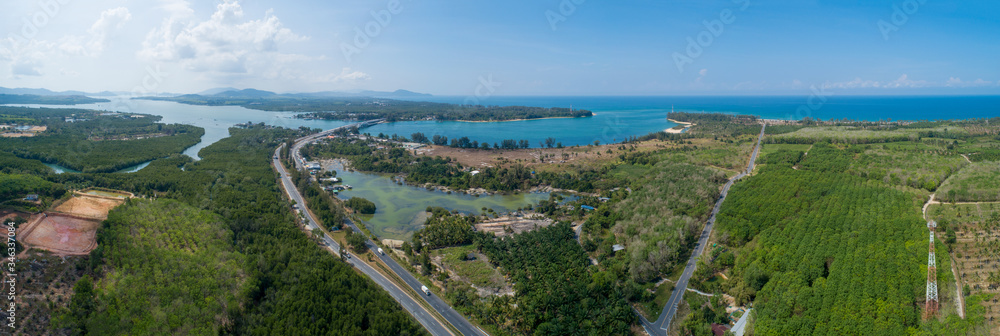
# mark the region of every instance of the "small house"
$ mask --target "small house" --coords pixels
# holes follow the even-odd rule
[[[728,325],[712,323],[711,326],[712,333],[717,336],[722,336],[726,333],[725,332],[730,330],[730,328]]]
[[[30,201],[34,202],[39,200],[39,195],[35,194],[29,194],[23,199],[26,201]]]

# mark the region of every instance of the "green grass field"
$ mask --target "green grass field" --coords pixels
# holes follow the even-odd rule
[[[966,202],[989,201],[1000,201],[1000,163],[985,161],[971,164],[956,173],[945,182],[939,190],[937,198],[943,202]]]
[[[470,245],[439,249],[434,251],[434,256],[442,256],[443,263],[446,268],[454,272],[474,285],[480,287],[500,288],[505,286],[504,278],[482,255],[477,253],[477,258],[474,260],[464,260],[464,257],[472,253],[476,252],[475,246]]]
[[[760,157],[763,157],[767,155],[781,150],[785,150],[807,152],[813,146],[810,144],[763,144],[759,154]]]
[[[909,137],[916,138],[922,132],[944,132],[967,133],[964,129],[956,127],[947,127],[925,128],[903,129],[887,130],[867,129],[850,126],[821,126],[805,128],[789,133],[773,135],[772,138],[796,138],[819,139],[838,139],[843,140],[876,139],[900,137]]]

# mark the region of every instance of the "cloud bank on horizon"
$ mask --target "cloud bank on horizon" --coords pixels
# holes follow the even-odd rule
[[[140,86],[158,92],[192,93],[215,87],[255,88],[279,92],[405,89],[442,95],[471,95],[483,78],[490,77],[503,84],[494,95],[808,94],[819,89],[849,94],[1000,94],[1000,2],[900,0],[881,3],[819,0],[793,4],[778,1],[752,0],[599,2],[582,0],[556,0],[464,3],[397,0],[266,2],[226,0],[207,2],[160,0],[139,3],[125,0],[37,0],[5,4],[0,20],[0,86],[90,91],[127,91]],[[149,76],[155,74],[156,84],[150,89]]]

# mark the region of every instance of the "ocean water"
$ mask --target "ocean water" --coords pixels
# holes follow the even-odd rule
[[[254,110],[236,106],[208,106],[188,105],[164,101],[132,100],[127,97],[113,97],[109,103],[84,104],[71,106],[23,104],[13,104],[17,106],[56,108],[73,108],[115,112],[138,113],[162,116],[161,123],[168,124],[185,124],[204,128],[205,132],[200,143],[186,149],[183,153],[195,159],[199,159],[198,152],[202,149],[220,140],[229,136],[229,129],[237,124],[249,122],[289,128],[309,127],[308,128],[330,129],[351,123],[346,121],[311,120],[294,118],[298,113],[290,112],[273,112]]]
[[[550,136],[567,146],[618,142],[632,136],[640,136],[670,128],[677,125],[665,119],[670,110],[692,112],[716,112],[732,114],[749,114],[768,119],[800,120],[807,117],[815,119],[890,120],[925,120],[1000,117],[1000,96],[922,96],[918,97],[854,96],[809,97],[783,96],[759,97],[732,96],[728,97],[554,97],[532,96],[519,97],[505,96],[480,100],[483,105],[516,105],[546,107],[561,107],[591,110],[597,114],[592,118],[552,119],[491,123],[475,123],[444,121],[420,121],[383,124],[363,130],[368,133],[396,134],[407,137],[418,131],[429,137],[436,134],[451,138],[467,136],[472,140],[493,143],[506,139],[527,139],[534,148]],[[435,96],[414,99],[444,103],[463,104],[468,98],[457,96]]]
[[[1000,96],[834,96],[825,97],[791,96],[717,96],[599,97],[499,96],[479,100],[484,105],[514,105],[587,109],[597,114],[593,117],[481,123],[421,121],[389,123],[367,128],[362,132],[410,137],[412,133],[420,132],[430,137],[436,134],[453,138],[466,136],[475,141],[493,143],[506,139],[528,140],[533,148],[550,136],[566,146],[619,142],[633,136],[640,136],[677,126],[665,118],[671,110],[693,112],[714,112],[754,115],[769,119],[801,119],[807,117],[816,119],[891,120],[926,120],[1000,117]],[[294,118],[295,113],[258,111],[235,106],[223,107],[185,105],[171,102],[131,100],[120,96],[109,103],[69,106],[75,108],[144,113],[163,116],[162,122],[190,124],[207,129],[203,141],[184,152],[195,159],[199,150],[227,136],[229,127],[242,122],[263,122],[270,125],[294,128],[302,127],[330,129],[349,123],[344,121],[307,120]],[[431,96],[411,99],[447,103],[463,104],[468,98],[461,96]]]
[[[1000,96],[844,96],[832,95],[827,97],[811,96],[666,96],[646,97],[640,96],[618,97],[571,97],[517,96],[491,97],[480,101],[484,105],[519,105],[545,107],[572,107],[599,112],[657,111],[665,114],[671,110],[694,112],[714,112],[755,115],[763,118],[772,119],[798,120],[805,117],[824,119],[845,119],[875,121],[880,120],[931,120],[1000,117]],[[466,97],[452,96],[435,96],[413,99],[418,100],[460,104],[466,101]]]

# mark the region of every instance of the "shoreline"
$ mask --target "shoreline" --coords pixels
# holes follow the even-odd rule
[[[527,119],[522,119],[500,120],[490,120],[484,121],[480,120],[476,121],[470,120],[434,120],[437,121],[452,121],[456,122],[479,123],[489,123],[506,122],[529,121],[537,120],[556,119],[567,119],[586,118],[590,117],[581,117],[565,116],[560,117],[550,117]],[[591,118],[597,114],[592,114]]]
[[[669,134],[680,134],[685,132],[691,128],[692,126],[696,126],[696,124],[688,122],[684,122],[671,119],[667,118],[668,121],[682,125],[686,125],[683,129],[670,128],[663,131]]]

